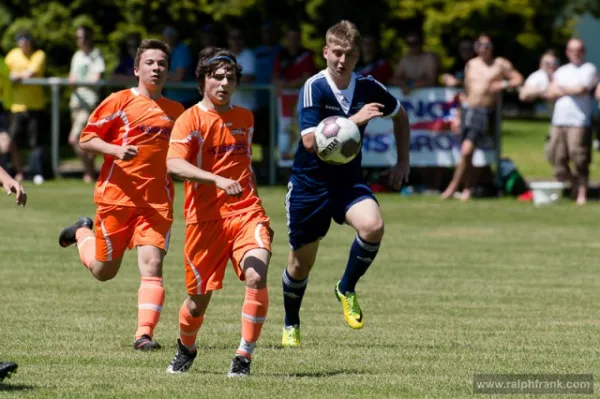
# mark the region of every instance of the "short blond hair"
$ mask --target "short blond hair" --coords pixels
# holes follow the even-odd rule
[[[347,20],[343,20],[329,28],[326,34],[326,43],[328,46],[333,45],[349,45],[357,48],[360,47],[361,41],[361,36],[357,26],[353,23]]]

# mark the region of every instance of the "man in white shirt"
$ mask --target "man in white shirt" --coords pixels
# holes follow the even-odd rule
[[[592,91],[598,83],[597,70],[593,64],[584,61],[585,49],[583,42],[579,39],[570,39],[567,44],[566,53],[570,63],[558,68],[553,77],[546,96],[555,102],[552,118],[552,124],[550,142],[550,150],[554,171],[554,175],[557,180],[571,183],[579,205],[585,204],[587,199],[587,187],[589,175],[589,166],[591,159],[591,120],[593,103]],[[572,172],[569,163],[572,162],[574,167]]]
[[[542,56],[540,60],[539,69],[528,76],[524,84],[519,91],[519,99],[524,102],[534,102],[538,101],[545,102],[551,114],[553,110],[553,102],[549,100],[547,95],[554,72],[559,68],[559,61],[556,53],[552,50],[547,50]],[[549,131],[546,137],[545,154],[547,160],[552,163],[549,143],[550,135]]]
[[[98,104],[99,98],[97,88],[87,86],[80,86],[75,88],[71,96],[69,105],[71,110],[72,126],[69,137],[69,143],[72,147],[82,162],[84,170],[83,180],[89,183],[95,181],[94,154],[84,152],[79,145],[79,137],[83,129],[87,124],[90,114]],[[86,26],[81,26],[76,29],[76,39],[79,50],[72,56],[69,78],[70,83],[82,82],[91,83],[97,82],[105,71],[105,63],[102,55],[99,49],[94,47],[92,35],[92,30]]]
[[[528,76],[519,92],[519,99],[522,101],[527,102],[539,100],[547,100],[547,92],[554,72],[558,69],[559,63],[558,59],[554,51],[548,49],[542,56],[540,60],[539,69]]]

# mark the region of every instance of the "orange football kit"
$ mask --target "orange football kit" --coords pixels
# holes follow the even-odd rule
[[[85,142],[97,137],[111,144],[120,145],[134,145],[138,147],[138,153],[133,159],[126,161],[120,160],[112,156],[106,156],[95,188],[94,201],[97,205],[96,224],[96,249],[95,258],[99,261],[109,261],[122,257],[126,249],[144,245],[155,246],[167,252],[172,221],[173,183],[166,170],[166,160],[171,132],[175,121],[184,110],[182,105],[163,97],[155,101],[142,95],[134,88],[113,93],[105,99],[91,115],[88,122],[81,135],[80,142]]]
[[[238,181],[244,190],[241,197],[229,196],[215,186],[190,182],[185,182],[185,207],[186,233],[184,251],[187,293],[197,295],[222,288],[224,275],[228,260],[232,261],[236,273],[240,280],[245,280],[240,264],[245,253],[252,249],[261,248],[271,251],[271,238],[269,232],[269,219],[266,215],[253,183],[252,158],[251,148],[254,120],[252,112],[243,108],[234,106],[222,114],[198,104],[183,113],[174,126],[167,158],[181,158],[201,169],[229,179]]]

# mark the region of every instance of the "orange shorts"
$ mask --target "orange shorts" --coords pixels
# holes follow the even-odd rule
[[[245,254],[252,249],[262,248],[271,251],[271,237],[269,231],[269,219],[262,209],[237,215],[223,219],[187,225],[185,238],[184,253],[186,290],[191,295],[197,295],[222,288],[224,276],[228,260],[232,261],[235,272],[241,281],[245,279],[241,266],[241,262]]]
[[[167,209],[163,210],[145,207],[131,207],[107,205],[98,205],[96,215],[96,259],[100,261],[109,261],[122,257],[127,248],[131,249],[137,246],[146,245],[155,246],[167,252],[169,243],[171,228],[173,220],[172,210]]]

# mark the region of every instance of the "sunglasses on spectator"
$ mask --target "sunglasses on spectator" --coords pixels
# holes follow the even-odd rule
[[[22,39],[27,40],[31,40],[31,36],[30,35],[22,34],[21,35],[17,35],[15,36],[15,40],[18,41]]]
[[[482,49],[490,49],[492,46],[492,44],[488,42],[477,42],[476,45],[477,48]]]

